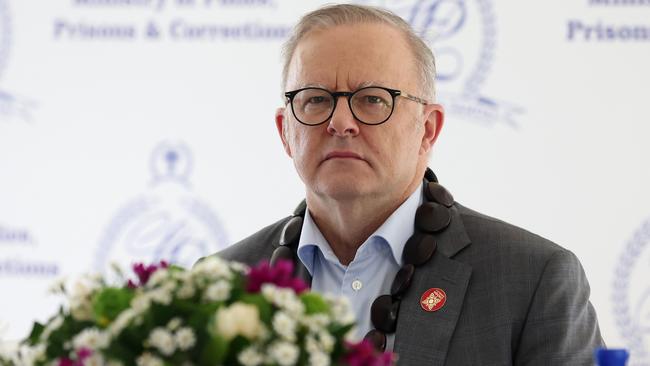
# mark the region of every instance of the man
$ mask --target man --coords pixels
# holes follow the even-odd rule
[[[427,168],[428,157],[443,126],[443,108],[434,103],[434,62],[432,53],[401,18],[381,9],[352,5],[334,5],[309,13],[300,21],[286,45],[283,84],[286,104],[275,113],[276,125],[285,150],[306,186],[306,206],[299,206],[295,213],[219,253],[222,257],[254,265],[264,259],[292,258],[314,290],[348,296],[359,319],[359,336],[367,335],[377,346],[397,352],[400,365],[592,365],[592,351],[602,343],[593,306],[588,302],[589,287],[579,261],[571,252],[535,235],[457,204]]]

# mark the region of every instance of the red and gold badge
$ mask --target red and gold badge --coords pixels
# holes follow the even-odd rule
[[[421,297],[420,304],[423,309],[428,312],[434,312],[442,308],[446,302],[447,296],[443,290],[439,288],[431,288],[425,292]]]

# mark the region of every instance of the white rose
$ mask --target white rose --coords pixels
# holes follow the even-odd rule
[[[170,332],[164,328],[158,327],[153,329],[148,338],[146,342],[151,346],[159,350],[163,355],[168,356],[172,355],[176,349],[176,344],[174,338]]]
[[[299,354],[299,350],[297,346],[291,343],[285,342],[279,341],[281,342],[275,342],[268,347],[268,351],[270,356],[273,361],[277,363],[281,366],[290,366],[295,365],[298,359]]]
[[[252,305],[237,302],[228,307],[222,307],[217,311],[215,324],[217,333],[229,340],[238,335],[242,335],[248,339],[255,339],[263,333],[263,326],[260,320],[258,308]]]

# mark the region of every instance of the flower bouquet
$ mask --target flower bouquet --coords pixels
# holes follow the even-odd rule
[[[60,366],[127,365],[148,366],[171,365],[241,365],[245,366],[268,365],[325,365],[380,366],[393,364],[393,354],[376,352],[368,342],[352,343],[350,336],[353,331],[353,316],[346,301],[309,292],[302,281],[291,276],[293,264],[288,261],[271,266],[265,262],[252,269],[238,263],[225,261],[217,257],[207,257],[189,270],[162,262],[156,265],[137,264],[133,266],[136,277],[129,279],[117,268],[119,286],[110,285],[106,279],[97,276],[86,278],[69,290],[62,282],[56,289],[69,298],[69,303],[62,307],[57,314],[44,324],[35,323],[31,332],[17,353],[10,359],[0,359],[0,365],[49,365]]]

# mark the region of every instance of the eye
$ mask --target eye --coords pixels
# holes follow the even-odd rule
[[[307,101],[308,104],[318,104],[322,103],[326,101],[326,98],[323,96],[312,96],[314,97],[310,97]]]
[[[365,96],[366,103],[373,104],[385,104],[385,102],[381,97],[372,95],[367,95],[369,96]]]

